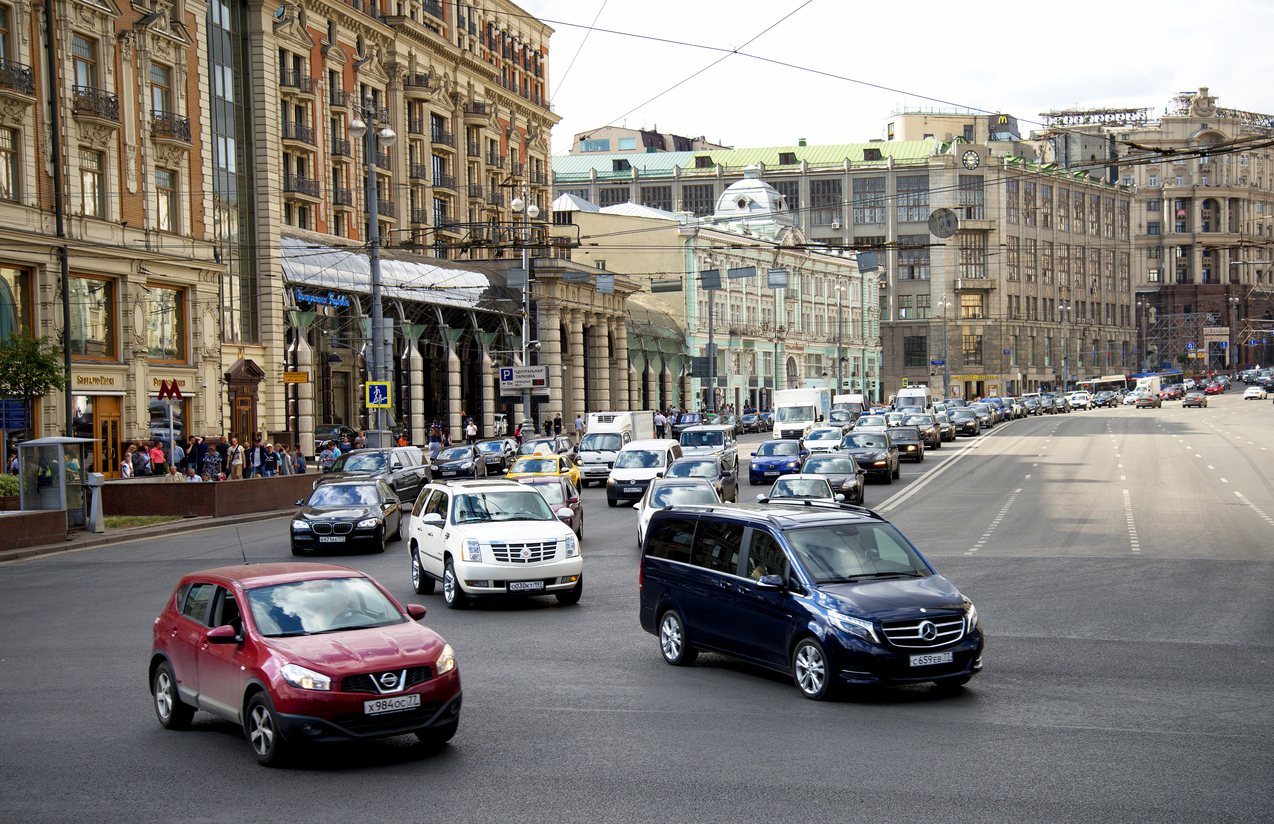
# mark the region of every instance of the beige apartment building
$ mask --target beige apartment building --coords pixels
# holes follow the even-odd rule
[[[696,151],[706,149],[728,149],[729,147],[710,142],[704,136],[688,137],[659,131],[657,126],[651,129],[633,129],[622,126],[606,126],[591,131],[575,134],[569,153],[573,155],[583,154],[636,153],[676,151]]]
[[[984,142],[930,138],[821,146],[811,145],[718,151],[558,157],[553,161],[555,195],[570,194],[603,207],[629,203],[708,216],[725,188],[742,179],[746,166],[757,165],[763,180],[781,194],[795,225],[811,246],[858,250],[858,269],[876,275],[878,299],[864,302],[865,319],[847,319],[848,329],[863,321],[879,329],[881,356],[875,364],[868,357],[863,373],[879,399],[887,399],[907,382],[969,397],[1017,393],[1131,369],[1136,361],[1134,303],[1131,276],[1131,189],[1088,175],[1030,162],[1031,148],[1019,137],[1015,119],[998,114],[972,124]],[[928,221],[942,207],[954,211],[958,221],[950,238],[931,235]]]

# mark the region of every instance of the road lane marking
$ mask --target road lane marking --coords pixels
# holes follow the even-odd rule
[[[1121,475],[1121,480],[1126,480],[1126,476]]]
[[[1017,488],[997,515],[988,527],[986,531],[979,540],[965,555],[970,556],[984,546],[995,529],[1002,520],[1020,492],[1023,488]]]
[[[924,475],[922,479],[888,499],[879,506],[874,508],[874,511],[881,512],[887,511],[902,503],[948,469],[966,455],[973,449],[980,447],[986,441],[979,439],[962,448],[948,460],[944,461],[940,466]]]
[[[1224,483],[1228,483],[1228,480],[1224,478],[1220,478],[1220,481]]]
[[[1024,475],[1025,479],[1030,479],[1031,477],[1031,475],[1029,474]]]
[[[1131,551],[1139,554],[1140,548],[1131,502],[1129,490],[1125,489],[1123,492],[1125,513],[1128,532],[1130,541]]]
[[[1274,519],[1267,515],[1254,504],[1245,497],[1242,493],[1235,491],[1235,495],[1247,506],[1257,513],[1262,519],[1266,521],[1269,525],[1274,526]]]

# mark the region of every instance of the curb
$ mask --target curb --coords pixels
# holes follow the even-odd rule
[[[287,517],[295,508],[254,513],[216,518],[200,517],[135,528],[120,528],[115,531],[99,534],[77,533],[77,537],[69,539],[64,543],[52,544],[0,551],[0,564],[41,556],[172,534]]]

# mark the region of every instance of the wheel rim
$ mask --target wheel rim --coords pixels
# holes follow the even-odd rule
[[[172,682],[166,672],[160,672],[156,680],[155,700],[158,714],[163,719],[168,719],[172,713],[174,700],[172,693]]]
[[[255,752],[260,756],[266,755],[272,748],[275,734],[271,717],[266,707],[259,705],[253,708],[251,715],[250,742]]]
[[[456,583],[454,578],[454,574],[451,567],[448,567],[444,573],[443,588],[445,600],[449,603],[454,600],[456,593]]]
[[[661,649],[666,659],[671,660],[676,660],[680,657],[684,644],[684,639],[679,622],[670,615],[664,619],[661,625],[660,638]]]
[[[826,669],[822,654],[814,645],[804,645],[798,652],[796,658],[796,675],[798,684],[804,693],[811,695],[817,694],[822,690],[826,677]]]
[[[413,551],[411,567],[411,576],[413,587],[418,588],[421,582],[421,572],[419,560]]]

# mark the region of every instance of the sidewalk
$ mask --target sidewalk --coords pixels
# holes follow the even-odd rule
[[[138,527],[106,528],[103,533],[92,533],[82,530],[70,533],[66,542],[0,551],[0,564],[32,557],[117,543],[202,529],[236,525],[289,516],[295,511],[295,506],[286,509],[215,518],[209,517],[196,517]]]

